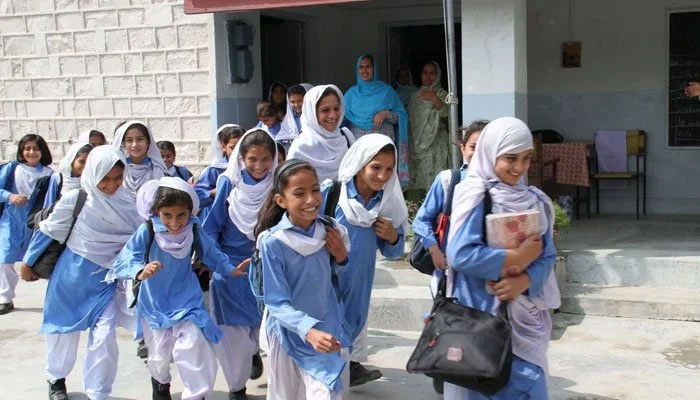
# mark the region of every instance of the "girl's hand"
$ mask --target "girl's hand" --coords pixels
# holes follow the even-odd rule
[[[440,249],[437,245],[432,245],[428,250],[433,262],[434,267],[440,270],[445,269],[446,265],[446,258],[444,253]]]
[[[243,261],[232,271],[231,275],[234,277],[246,276],[248,275],[247,271],[251,260],[252,259],[248,258]]]
[[[29,199],[26,195],[18,194],[11,194],[8,198],[9,201],[14,205],[19,206],[23,206],[28,203]]]
[[[137,280],[142,281],[147,279],[155,275],[159,270],[163,268],[161,263],[158,261],[154,261],[147,264],[141,272],[137,276]]]
[[[341,233],[337,229],[331,228],[327,228],[327,234],[325,239],[326,243],[325,247],[334,258],[336,263],[340,264],[344,263],[347,259],[347,250],[343,241]]]
[[[32,282],[40,279],[39,275],[36,274],[27,264],[22,262],[21,264],[20,271],[20,275],[23,280],[28,282]]]
[[[374,116],[373,121],[374,125],[374,129],[379,129],[388,115],[388,110],[384,110],[379,112]]]
[[[515,277],[523,273],[526,268],[527,267],[519,266],[509,266],[507,267],[503,267],[501,274],[501,277],[504,278],[511,277]]]
[[[493,285],[493,289],[500,301],[514,301],[525,291],[529,288],[530,282],[530,277],[526,274],[522,274],[515,277],[510,277],[502,279]]]
[[[216,187],[215,189],[214,187],[210,192],[210,197],[215,198],[217,191]]]
[[[379,238],[384,240],[391,244],[395,244],[399,241],[399,236],[397,231],[391,223],[387,220],[381,217],[378,217],[375,223],[375,232]]]
[[[332,335],[314,328],[311,328],[307,333],[306,337],[306,341],[311,344],[314,349],[315,350],[320,353],[330,353],[335,352],[340,350],[341,348],[340,342]]]
[[[519,265],[528,265],[537,259],[540,255],[542,251],[542,242],[540,234],[534,234],[529,237],[519,246],[517,250],[519,254],[520,262],[516,263]]]

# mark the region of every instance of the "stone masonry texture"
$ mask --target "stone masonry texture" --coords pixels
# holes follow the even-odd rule
[[[174,141],[177,149],[177,163],[197,170],[207,164],[210,144],[209,49],[206,15],[184,15],[183,0],[0,0],[0,158],[7,161],[15,156],[17,140],[27,133],[41,134],[49,144],[56,164],[84,130],[99,129],[111,140],[116,124],[127,119],[144,120],[157,139]]]

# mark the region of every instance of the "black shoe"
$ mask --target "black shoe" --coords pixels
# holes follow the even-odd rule
[[[377,370],[370,370],[366,368],[357,362],[350,362],[350,387],[361,385],[378,379],[382,377],[381,371]]]
[[[138,345],[137,350],[137,356],[142,359],[147,359],[148,357],[148,349],[146,345],[144,340],[141,340]]]
[[[172,400],[170,393],[170,383],[164,384],[160,383],[153,378],[151,378],[153,393],[152,400]]]
[[[234,392],[229,392],[229,400],[248,400],[248,398],[246,394],[246,388],[242,388],[244,389]]]
[[[444,382],[441,380],[433,378],[433,382],[432,382],[435,392],[441,395],[443,394],[444,388]]]
[[[263,366],[263,361],[261,356],[259,352],[257,352],[254,356],[253,354],[252,363],[252,368],[250,376],[250,379],[253,380],[260,378],[262,376],[264,367]]]
[[[8,303],[2,304],[0,304],[0,315],[6,314],[13,310],[14,308],[14,306],[12,302]]]
[[[61,378],[63,379],[59,379],[54,383],[49,382],[49,400],[68,400],[67,390],[65,383],[65,378]]]

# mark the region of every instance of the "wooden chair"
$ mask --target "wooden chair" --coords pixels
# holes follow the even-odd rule
[[[538,132],[533,132],[533,144],[534,150],[532,155],[530,167],[528,171],[528,184],[535,186],[543,190],[543,187],[546,182],[552,181],[556,181],[558,158],[547,160],[543,160],[543,149],[542,134]],[[551,166],[551,175],[545,175],[545,168]]]
[[[627,131],[626,144],[627,149],[626,152],[628,159],[631,155],[635,160],[635,171],[631,172],[600,172],[598,166],[598,160],[596,155],[595,162],[595,171],[591,176],[592,182],[595,182],[596,190],[596,208],[597,214],[600,214],[600,180],[634,180],[636,183],[636,219],[639,220],[640,212],[639,214],[640,180],[643,184],[642,200],[643,206],[643,214],[646,215],[646,135],[644,131],[640,130],[631,130]],[[640,171],[640,158],[642,161],[642,168]]]

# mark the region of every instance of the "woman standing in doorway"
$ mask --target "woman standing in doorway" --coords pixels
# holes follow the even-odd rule
[[[357,84],[349,89],[345,94],[346,108],[345,116],[351,130],[356,139],[368,133],[381,133],[391,138],[399,150],[399,166],[398,173],[402,185],[408,184],[408,116],[401,100],[392,87],[379,80],[375,67],[375,58],[370,55],[362,55],[357,59],[356,70]],[[394,131],[394,126],[398,122],[399,131],[397,136]]]
[[[441,88],[441,70],[438,64],[432,60],[423,65],[421,77],[422,85],[418,91],[413,94],[409,102],[410,128],[411,126],[410,143],[411,189],[425,193],[429,188],[433,179],[440,171],[451,167],[451,146],[447,121],[449,110],[445,103],[447,92]]]

